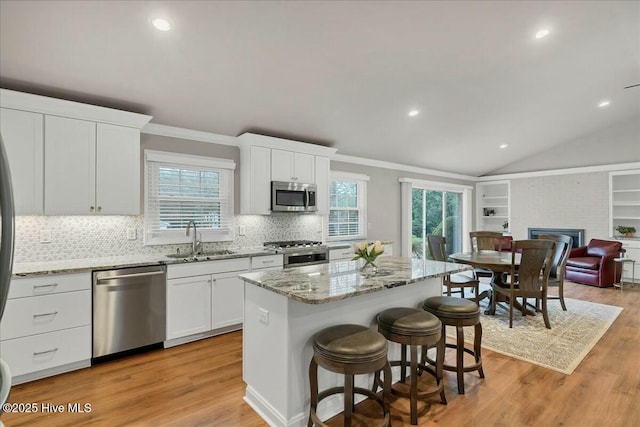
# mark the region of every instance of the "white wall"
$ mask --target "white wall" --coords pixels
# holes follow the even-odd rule
[[[564,228],[580,228],[585,229],[585,244],[592,238],[608,239],[611,235],[608,230],[608,205],[609,201],[608,172],[596,172],[576,174],[511,179],[511,228],[514,239],[527,239],[527,227]]]
[[[592,134],[581,137],[554,148],[510,164],[486,175],[490,175],[548,170],[578,167],[625,163],[640,161],[640,120],[636,117],[616,125]]]

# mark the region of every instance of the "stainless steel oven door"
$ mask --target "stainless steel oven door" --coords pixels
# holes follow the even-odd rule
[[[286,268],[309,265],[328,263],[328,251],[319,251],[316,249],[307,249],[301,248],[301,249],[284,253],[284,267]]]

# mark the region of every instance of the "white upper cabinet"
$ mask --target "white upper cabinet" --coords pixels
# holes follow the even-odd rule
[[[99,214],[139,214],[140,207],[140,131],[134,128],[98,123],[97,128],[96,171],[96,208]]]
[[[150,121],[150,116],[7,90],[0,88],[0,103],[2,107],[2,132],[8,151],[12,172],[18,214],[68,215],[73,214],[138,214],[140,210],[140,129]]]
[[[276,149],[271,149],[271,180],[275,181],[294,182],[315,184],[315,156],[311,154],[300,153]]]
[[[0,108],[0,129],[9,161],[11,171],[15,209],[17,215],[43,214],[43,115],[24,111]]]
[[[241,214],[268,215],[270,212],[270,198],[271,194],[270,177],[271,164],[270,157],[270,149],[265,147],[257,146],[251,146],[241,150],[240,168],[241,174],[240,209]]]
[[[45,121],[45,213],[49,215],[80,214],[89,214],[96,212],[95,195],[95,163],[96,123],[87,121],[53,116],[46,116]]]
[[[140,210],[140,161],[139,130],[131,128],[53,116],[45,116],[45,213],[51,215],[86,214],[138,214]]]
[[[318,185],[318,214],[326,214],[328,207],[329,161],[330,156],[335,153],[336,149],[322,146],[249,133],[244,133],[237,138],[241,153],[241,189],[240,193],[241,199],[240,210],[242,214],[252,214],[265,215],[270,213],[271,181],[297,182],[314,184]]]

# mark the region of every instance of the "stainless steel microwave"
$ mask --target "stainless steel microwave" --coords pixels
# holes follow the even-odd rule
[[[294,212],[313,212],[317,211],[316,195],[317,187],[315,184],[311,184],[291,182],[272,181],[271,186],[272,191],[271,200],[271,211]]]

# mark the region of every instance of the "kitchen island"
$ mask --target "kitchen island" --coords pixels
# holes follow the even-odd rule
[[[308,364],[313,354],[311,339],[314,333],[328,326],[344,323],[351,323],[375,326],[375,315],[384,309],[397,306],[419,307],[425,298],[442,293],[441,276],[470,269],[468,265],[387,257],[378,259],[379,272],[373,277],[365,278],[358,273],[359,262],[337,261],[325,264],[280,270],[240,274],[245,283],[244,327],[243,338],[243,379],[246,384],[245,400],[271,426],[306,426],[309,406]],[[327,419],[343,410],[342,395],[335,395],[324,400],[317,410],[320,419]],[[320,390],[342,384],[342,376],[320,369],[318,370]],[[370,378],[360,376],[355,378],[357,386],[370,387]],[[400,349],[390,345],[390,357],[396,357]],[[394,378],[399,376],[394,370]]]

